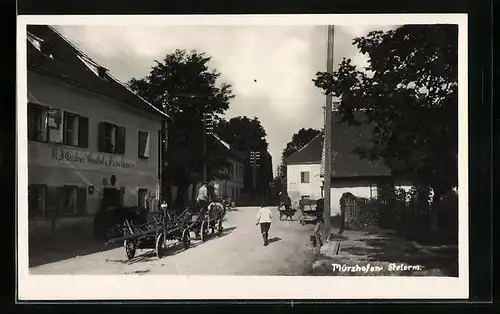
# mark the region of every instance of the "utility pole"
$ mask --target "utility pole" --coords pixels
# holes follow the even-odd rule
[[[325,118],[325,128],[324,145],[325,149],[324,168],[324,208],[324,238],[325,242],[329,240],[330,230],[331,202],[331,175],[332,171],[331,166],[331,159],[332,155],[331,153],[332,111],[332,96],[330,92],[326,95]],[[333,61],[334,39],[334,25],[328,25],[327,64],[327,72],[332,73],[333,71]]]
[[[253,174],[252,176],[253,180],[253,187],[254,201],[256,198],[257,176],[257,168],[259,165],[258,161],[260,160],[260,152],[251,150],[253,151],[250,151],[250,165],[252,166]]]
[[[214,127],[213,114],[211,113],[204,113],[203,118],[204,125],[203,144],[203,183],[205,183],[207,179],[207,164],[206,166],[207,158],[207,135],[209,135],[213,134]]]

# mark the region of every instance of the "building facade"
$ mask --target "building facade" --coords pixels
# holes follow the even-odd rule
[[[381,162],[374,162],[363,159],[355,152],[356,148],[370,145],[369,141],[374,126],[365,122],[363,113],[356,113],[359,122],[364,122],[359,125],[350,125],[342,122],[337,112],[332,112],[332,125],[331,152],[332,156],[331,175],[331,200],[330,205],[331,217],[340,214],[340,199],[344,193],[349,192],[358,197],[369,198],[378,198],[379,188],[387,184],[392,184],[396,187],[409,190],[410,186],[408,182],[395,180],[391,175],[391,171]],[[324,134],[320,133],[301,149],[287,158],[286,162],[287,168],[287,191],[293,203],[298,203],[299,199],[308,198],[316,200],[323,197],[323,189],[324,179],[322,171],[322,154],[324,142]]]
[[[211,152],[223,157],[227,163],[227,167],[225,167],[221,170],[219,175],[215,175],[215,185],[218,195],[226,199],[230,198],[232,200],[237,204],[242,199],[244,192],[244,157],[231,148],[229,144],[222,140],[219,136],[213,134],[208,137],[209,148]],[[197,194],[196,192],[202,184],[200,182],[196,185],[190,185],[188,189],[188,201],[194,201]]]
[[[70,225],[91,223],[95,214],[103,207],[138,206],[150,210],[156,208],[159,198],[159,184],[160,136],[165,115],[137,96],[69,43],[50,27],[39,26],[28,30],[28,69],[27,76],[28,98],[28,166],[30,234]],[[51,45],[50,55],[40,47],[40,43]]]

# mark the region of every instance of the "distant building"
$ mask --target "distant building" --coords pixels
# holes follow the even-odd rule
[[[359,197],[377,198],[380,185],[390,182],[404,188],[408,188],[408,183],[396,181],[391,177],[391,171],[381,162],[372,162],[362,158],[354,151],[356,147],[368,145],[374,126],[366,123],[356,126],[341,122],[338,112],[332,112],[332,140],[331,144],[332,152],[331,199],[331,215],[340,214],[340,199],[343,193],[349,192]],[[287,191],[293,202],[297,202],[302,198],[318,199],[323,197],[322,154],[324,139],[324,133],[320,133],[301,149],[286,159],[287,171]],[[361,122],[364,118],[362,112],[355,114]]]
[[[216,135],[214,134],[212,139],[212,143],[222,156],[226,156],[228,164],[228,167],[224,168],[222,172],[227,176],[227,179],[216,178],[216,183],[219,187],[219,195],[225,198],[230,198],[236,202],[240,201],[243,194],[244,182],[244,157],[238,152],[232,149],[229,144],[225,142]]]
[[[30,232],[41,231],[54,227],[53,221],[56,227],[92,222],[93,216],[102,206],[140,206],[151,210],[156,207],[159,199],[159,186],[160,134],[166,115],[138,96],[112,76],[107,70],[90,59],[52,28],[48,26],[30,25],[27,34],[27,67],[29,156],[28,161],[29,173],[28,177]]]

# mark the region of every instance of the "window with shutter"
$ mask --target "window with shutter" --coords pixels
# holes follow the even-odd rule
[[[88,148],[89,128],[89,119],[85,117],[80,116],[78,124],[79,128],[78,133],[78,139],[79,147],[86,148]]]
[[[48,108],[38,105],[32,103],[28,103],[28,140],[33,141],[47,142],[48,136],[48,125],[47,127]]]
[[[78,115],[68,112],[64,111],[63,128],[63,141],[65,145],[76,146],[78,146],[78,137],[79,139],[78,133],[79,127],[78,125],[79,119]]]
[[[77,191],[76,186],[64,186],[60,188],[59,195],[59,213],[64,216],[71,216],[75,215],[76,211],[76,189]]]
[[[46,213],[45,209],[46,201],[46,186],[37,184],[30,184],[28,187],[28,206],[29,218],[44,218]]]
[[[126,140],[125,127],[118,126],[117,128],[116,126],[116,153],[119,154],[125,154],[125,146]]]
[[[138,157],[141,158],[149,158],[149,149],[150,143],[149,136],[149,132],[142,131],[138,131]]]
[[[107,152],[106,149],[106,122],[101,122],[99,123],[98,136],[98,144],[99,152]]]
[[[82,216],[87,214],[87,189],[84,187],[78,187],[77,190],[77,194],[76,198],[77,202],[77,214]]]

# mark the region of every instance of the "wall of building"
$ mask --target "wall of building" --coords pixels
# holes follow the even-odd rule
[[[320,177],[320,164],[301,164],[297,165],[287,165],[287,191],[295,207],[302,197],[307,196],[311,199],[317,200],[322,197],[321,192],[322,180]],[[377,185],[375,180],[363,179],[357,180],[338,180],[332,182],[331,191],[330,211],[332,216],[340,214],[340,199],[344,193],[349,192],[358,197],[373,198],[377,198]],[[301,172],[310,172],[310,183],[301,183]],[[402,188],[406,190],[410,189],[410,185],[401,183],[396,185],[397,188]]]
[[[233,168],[230,179],[224,180],[216,179],[215,181],[219,188],[219,195],[223,197],[230,198],[237,203],[243,195],[244,181],[244,170],[243,163],[234,159],[229,160]],[[194,185],[190,185],[188,188],[188,201],[194,201],[197,195],[197,191],[201,185],[201,183]],[[175,200],[177,196],[177,187],[172,185],[172,199]],[[193,194],[193,189],[196,191]],[[231,173],[228,170],[227,173]],[[194,194],[194,200],[192,197]]]
[[[320,176],[320,163],[317,164],[288,165],[287,166],[287,192],[291,199],[294,206],[298,206],[297,205],[301,198],[306,197],[315,200],[321,198],[321,190],[322,182]],[[301,183],[301,172],[309,172],[309,183]]]
[[[57,144],[30,141],[28,149],[29,184],[41,184],[50,186],[74,185],[87,189],[87,204],[86,215],[92,215],[98,211],[103,187],[112,186],[110,178],[113,174],[116,179],[114,187],[123,189],[124,206],[134,206],[138,204],[137,193],[139,188],[148,188],[150,207],[154,206],[159,187],[158,172],[158,132],[161,128],[161,119],[139,109],[130,109],[113,99],[49,77],[28,71],[27,84],[29,92],[39,105],[65,110],[89,118],[88,148],[73,147]],[[98,124],[102,121],[110,122],[126,128],[125,154],[121,155],[102,153],[98,151]],[[142,159],[138,157],[138,130],[149,132],[149,159]],[[44,222],[32,221],[32,225],[39,225]]]

